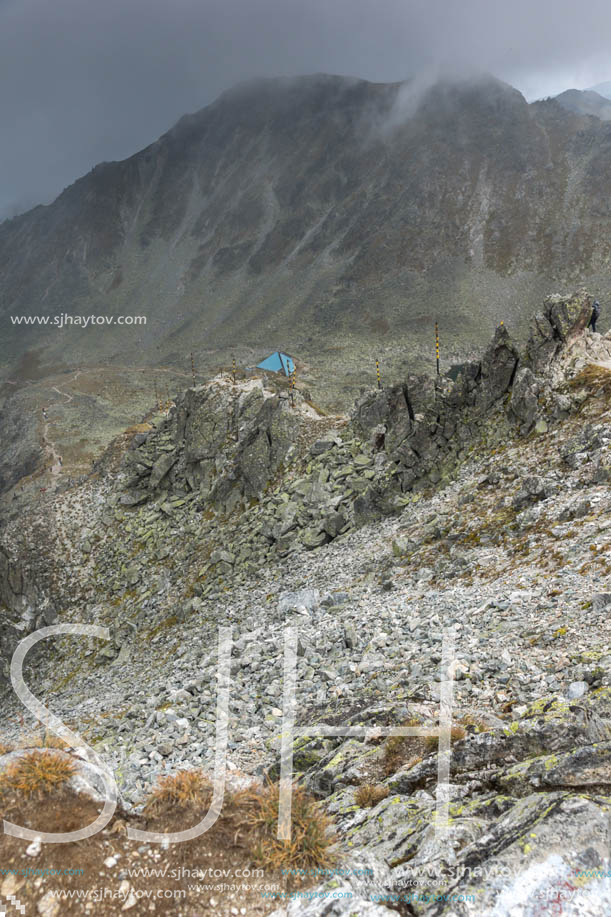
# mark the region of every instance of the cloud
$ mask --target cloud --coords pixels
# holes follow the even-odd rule
[[[484,0],[107,0],[0,0],[0,176],[0,217],[23,201],[48,200],[99,161],[126,157],[154,140],[185,113],[201,108],[233,83],[255,76],[326,72],[347,74],[378,81],[395,81],[444,69],[471,67],[491,71],[533,97],[555,93],[572,86],[580,88],[611,78],[608,62],[611,9],[603,0],[575,4],[562,0],[515,0],[511,3]]]

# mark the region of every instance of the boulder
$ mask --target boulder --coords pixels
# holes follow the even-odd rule
[[[353,505],[354,522],[356,526],[366,525],[376,521],[395,512],[395,508],[387,495],[374,486],[369,486],[364,493],[356,498]]]
[[[344,515],[339,512],[331,512],[324,517],[323,522],[323,527],[329,538],[333,539],[340,535],[347,527],[347,521]]]
[[[480,384],[480,398],[485,409],[505,395],[511,386],[519,359],[519,354],[516,346],[504,325],[500,325],[496,330],[493,340],[486,351],[481,363]]]
[[[539,410],[539,395],[541,388],[541,382],[527,366],[520,366],[517,370],[513,383],[511,397],[509,404],[510,413],[520,422],[521,432],[525,434],[531,431],[536,422]]]
[[[545,299],[543,311],[536,314],[531,326],[530,333],[522,363],[537,373],[544,371],[566,343],[569,343],[586,328],[592,314],[593,298],[584,291],[568,297],[553,295]]]
[[[278,613],[282,616],[299,611],[303,609],[309,613],[311,613],[318,609],[320,602],[320,594],[318,590],[314,589],[306,589],[296,592],[287,592],[278,597]]]
[[[157,488],[178,460],[178,454],[173,451],[161,455],[155,462],[151,470],[149,481],[149,488],[153,489]]]

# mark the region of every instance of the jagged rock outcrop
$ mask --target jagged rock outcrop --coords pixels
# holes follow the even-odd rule
[[[500,326],[481,361],[466,364],[454,383],[445,376],[434,380],[412,376],[404,383],[385,391],[366,394],[356,405],[353,415],[353,425],[360,435],[377,442],[394,465],[403,491],[408,491],[418,484],[437,484],[451,466],[467,443],[475,439],[489,411],[510,391],[519,360],[518,350],[504,326]]]
[[[335,739],[329,752],[321,754],[321,740],[299,741],[296,760],[311,763],[304,776],[304,783],[322,799],[337,819],[346,851],[366,850],[371,874],[366,897],[370,905],[406,908],[407,913],[431,917],[442,914],[479,915],[493,908],[496,915],[513,915],[521,886],[529,879],[530,889],[581,889],[581,902],[574,900],[575,914],[588,905],[600,908],[587,913],[603,915],[611,902],[611,896],[596,883],[596,871],[603,873],[611,840],[609,784],[611,780],[611,692],[607,686],[578,701],[549,697],[533,703],[511,722],[470,723],[465,729],[455,724],[459,736],[451,745],[447,839],[442,843],[434,837],[438,765],[436,744],[411,739],[413,752],[402,751],[409,762],[388,775],[388,739],[382,743],[376,736],[375,723],[399,723],[406,713],[384,704],[357,714],[349,721],[370,726],[371,739]],[[377,780],[380,799],[371,806],[359,803],[357,789],[362,783]],[[412,724],[428,725],[436,713],[413,704]],[[287,915],[305,913],[318,917],[328,912],[322,902],[307,909],[288,908]],[[362,883],[347,869],[345,884],[358,898]],[[335,904],[334,915],[351,915],[350,902]],[[319,886],[320,898],[333,887],[332,881]],[[535,863],[542,863],[540,875],[536,875]]]
[[[39,467],[43,457],[43,451],[37,440],[36,429],[36,419],[29,405],[17,394],[0,400],[0,441],[2,445],[0,456],[0,495],[18,483],[21,478],[32,473]]]
[[[53,624],[56,619],[56,612],[51,599],[29,573],[24,571],[22,563],[18,559],[12,558],[0,545],[0,681],[8,677],[8,662],[18,642],[36,627]]]
[[[567,298],[559,295],[550,296],[545,301],[543,310],[537,313],[532,324],[529,338],[522,361],[523,365],[537,373],[545,371],[561,349],[587,327],[592,314],[593,297],[583,291]]]
[[[255,377],[235,383],[222,374],[206,385],[186,390],[165,419],[149,432],[136,433],[126,453],[120,481],[98,509],[98,534],[78,539],[72,549],[98,566],[112,595],[136,588],[146,592],[147,569],[169,555],[168,539],[179,538],[177,524],[198,532],[202,546],[197,575],[206,579],[201,595],[212,594],[219,582],[239,582],[265,563],[300,550],[315,550],[359,527],[400,512],[415,496],[450,480],[460,462],[477,446],[494,446],[517,432],[520,436],[569,414],[575,404],[570,391],[561,391],[565,372],[557,369],[587,320],[591,297],[584,292],[570,297],[550,297],[544,305],[544,323],[538,315],[524,355],[501,325],[481,360],[462,365],[457,378],[412,376],[397,385],[367,393],[356,403],[351,419],[318,415],[298,391],[292,408],[286,388]],[[62,496],[55,496],[57,506],[38,520],[35,537],[24,536],[20,551],[28,587],[20,592],[9,587],[16,574],[5,572],[4,601],[23,632],[57,608],[71,604],[73,587],[63,559],[52,554],[62,517]],[[222,557],[214,549],[219,520],[226,524],[231,516],[231,532]],[[99,532],[120,520],[125,529],[125,543],[101,538]],[[185,564],[194,563],[195,552],[188,538],[175,547]],[[514,500],[514,506],[530,506],[539,498],[525,486]],[[10,648],[16,624],[5,611],[4,644]],[[177,609],[178,616],[190,613],[186,603]]]
[[[128,453],[125,464],[131,475],[128,482],[129,491],[124,502],[132,506],[162,492],[171,494],[197,492],[201,501],[230,509],[238,502],[260,497],[272,478],[294,451],[299,433],[305,423],[303,413],[292,408],[286,394],[273,394],[259,378],[235,386],[226,378],[220,377],[209,384],[185,391],[179,398],[168,419],[147,437],[138,439],[133,450]]]
[[[434,380],[411,376],[406,382],[386,390],[368,393],[357,403],[353,415],[353,426],[360,435],[377,443],[395,465],[404,492],[418,484],[437,483],[455,463],[460,451],[494,424],[499,434],[503,427],[518,422],[522,433],[530,432],[545,407],[539,398],[544,391],[548,394],[551,408],[568,410],[570,405],[553,394],[548,376],[555,358],[585,329],[591,315],[593,298],[582,291],[569,297],[553,296],[546,298],[543,311],[535,316],[526,350],[522,353],[504,325],[499,326],[481,361],[464,364],[454,383],[445,376]]]

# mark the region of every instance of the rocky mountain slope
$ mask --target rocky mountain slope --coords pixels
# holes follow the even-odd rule
[[[592,296],[548,297],[523,347],[500,325],[482,358],[465,364],[455,380],[408,375],[396,385],[363,393],[349,416],[322,414],[298,391],[292,406],[287,387],[223,375],[185,392],[154,425],[115,440],[92,475],[71,489],[45,494],[33,508],[15,498],[6,515],[0,550],[0,651],[4,672],[17,641],[38,625],[77,622],[106,625],[110,640],[64,636],[32,652],[26,678],[33,691],[113,765],[125,805],[136,812],[155,776],[186,767],[213,768],[218,626],[233,630],[228,758],[230,771],[277,779],[283,719],[283,656],[286,627],[297,628],[296,724],[306,732],[293,743],[294,772],[335,818],[343,872],[317,888],[322,896],[338,889],[352,897],[282,903],[279,914],[543,914],[552,900],[567,914],[608,914],[608,892],[611,720],[609,541],[611,529],[611,338],[586,331]],[[440,848],[434,836],[439,757],[436,736],[386,736],[383,727],[434,730],[450,683],[453,695],[447,838]],[[19,739],[21,711],[7,684],[0,699],[4,744]],[[204,894],[165,911],[178,914],[213,913],[215,907]],[[315,723],[355,728],[354,736],[307,737]],[[455,642],[452,683],[445,655],[449,638]],[[270,913],[282,902],[267,900],[251,913]],[[126,881],[119,864],[108,873],[108,883]],[[49,882],[25,888],[38,902]]]
[[[54,203],[0,224],[0,299],[2,314],[2,359],[7,377],[17,355],[37,353],[49,370],[67,362],[74,367],[109,359],[124,365],[165,363],[186,369],[192,349],[203,371],[226,364],[232,351],[244,366],[280,346],[300,359],[320,402],[338,408],[351,402],[364,378],[373,380],[375,356],[380,356],[388,377],[429,353],[433,321],[440,319],[445,346],[464,356],[484,346],[499,320],[525,322],[552,282],[571,287],[584,281],[600,299],[608,289],[608,207],[599,191],[609,183],[609,124],[569,112],[553,100],[528,105],[518,91],[490,77],[435,85],[423,92],[410,84],[374,84],[359,80],[320,75],[292,80],[265,80],[237,87],[201,111],[183,118],[155,143],[123,162],[103,163],[63,192]],[[10,315],[63,315],[147,316],[147,325],[47,328],[10,325]]]

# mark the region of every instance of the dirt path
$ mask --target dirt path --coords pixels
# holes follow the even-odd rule
[[[45,414],[45,420],[41,437],[42,445],[51,462],[50,471],[53,477],[59,476],[62,471],[61,456],[57,447],[49,434],[52,423]],[[170,368],[160,367],[144,367],[142,368],[135,368],[129,371],[144,373],[162,373],[191,380],[193,374]],[[65,406],[74,400],[75,394],[68,393],[57,386],[51,386],[50,390],[65,398]],[[69,383],[73,385],[81,375],[96,373],[98,369],[94,368],[90,370],[76,370]],[[196,372],[196,377],[208,378],[207,376]],[[116,371],[120,372],[123,367],[115,367]],[[107,371],[109,367],[105,367],[103,371]],[[9,379],[12,385],[16,383]]]
[[[50,472],[53,477],[59,476],[62,470],[62,460],[55,444],[49,436],[49,430],[51,423],[45,412],[45,422],[43,427],[42,442],[46,452],[51,456],[51,463]],[[51,390],[66,398],[66,404],[72,401],[74,396],[67,393],[61,390],[54,385]],[[75,382],[80,372],[79,370],[71,381]]]
[[[58,476],[61,472],[62,467],[61,458],[57,450],[55,445],[49,437],[50,420],[46,420],[43,427],[42,442],[44,448],[47,454],[50,455],[52,461],[50,469],[52,476]]]
[[[52,390],[63,396],[67,399],[66,403],[68,403],[73,400],[74,396],[62,391],[58,388],[54,386],[53,385]]]

